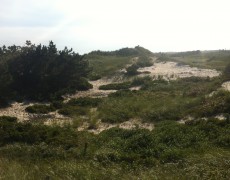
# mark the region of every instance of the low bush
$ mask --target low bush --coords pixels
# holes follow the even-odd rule
[[[34,104],[36,105],[28,106],[25,110],[30,113],[42,114],[46,114],[48,113],[56,110],[54,106],[50,105],[46,105]]]
[[[131,84],[133,86],[138,86],[146,84],[152,82],[152,78],[150,76],[146,76],[144,77],[138,77],[134,78],[134,79]]]
[[[58,113],[60,113],[60,114],[72,117],[77,116],[83,115],[87,115],[89,111],[89,109],[84,107],[76,106],[66,106],[64,107],[59,110],[58,109]]]
[[[137,71],[139,67],[138,66],[137,64],[134,64],[132,65],[127,68],[126,69],[126,74],[129,76],[133,76],[139,74],[139,72]]]
[[[88,77],[90,81],[95,81],[101,79],[101,76],[95,73],[91,73]]]

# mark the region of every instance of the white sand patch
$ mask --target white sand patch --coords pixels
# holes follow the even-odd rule
[[[48,113],[49,114],[36,114],[28,113],[24,110],[29,106],[34,105],[34,103],[23,103],[13,102],[10,107],[5,108],[1,108],[0,111],[0,116],[6,116],[17,117],[18,121],[21,122],[31,120],[41,119],[44,120],[53,120],[51,119],[58,120],[66,119],[68,118],[58,113],[57,111]],[[37,102],[36,104],[38,104]]]
[[[137,86],[129,88],[129,90],[134,91],[132,90],[136,90],[136,91],[141,89],[141,86]]]
[[[220,75],[221,73],[216,70],[212,69],[202,69],[194,67],[191,67],[187,65],[179,65],[178,63],[174,62],[158,62],[160,63],[155,63],[154,65],[149,67],[139,68],[138,71],[142,73],[149,72],[151,73],[147,75],[149,75],[154,77],[158,77],[161,76],[164,78],[173,80],[173,79],[190,77],[194,76],[199,77],[211,77],[209,78],[215,77]]]
[[[31,115],[25,111],[25,108],[33,104],[30,103],[30,104],[19,103],[15,102],[16,103],[12,103],[10,107],[5,108],[1,108],[0,111],[0,116],[6,116],[17,117],[19,121],[25,121],[30,119],[31,117]]]
[[[185,117],[182,119],[178,121],[176,121],[180,124],[184,124],[188,121],[194,120],[194,117],[190,116],[186,116],[188,117]]]
[[[223,121],[227,119],[223,114],[221,114],[216,116],[215,117],[215,118],[221,121]]]
[[[95,81],[89,81],[89,83],[93,85],[93,88],[89,90],[85,91],[77,91],[76,94],[72,95],[65,96],[64,98],[67,99],[64,101],[67,101],[71,99],[71,98],[88,97],[97,98],[106,97],[111,93],[116,92],[116,90],[100,90],[99,88],[100,86],[109,84],[114,83],[114,80],[113,79],[109,79],[103,78],[104,79],[100,79]]]
[[[78,128],[78,131],[86,131],[84,130],[91,132],[95,134],[99,134],[101,132],[105,130],[107,130],[114,127],[118,127],[124,129],[138,129],[136,128],[143,129],[147,129],[151,131],[154,129],[154,124],[150,123],[144,123],[139,119],[131,119],[128,121],[126,121],[122,123],[117,123],[113,124],[101,122],[100,119],[96,126],[97,128],[88,130],[89,125],[90,124],[86,122]]]
[[[226,81],[228,82],[224,82],[222,85],[222,88],[225,90],[230,91],[230,81]]]

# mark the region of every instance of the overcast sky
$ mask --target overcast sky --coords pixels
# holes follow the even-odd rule
[[[36,44],[47,44],[51,39],[61,50],[64,46],[71,47],[77,52],[82,54],[95,50],[115,50],[124,47],[132,47],[139,45],[144,47],[154,52],[165,51],[203,50],[218,49],[230,49],[230,0],[0,0],[0,45],[24,45],[26,40],[30,40]]]

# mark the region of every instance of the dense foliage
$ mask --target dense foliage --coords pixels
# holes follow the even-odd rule
[[[163,178],[172,176],[170,172],[173,172],[173,177],[177,179],[178,177],[200,178],[205,177],[208,179],[215,177],[226,179],[230,175],[229,168],[229,152],[227,151],[230,147],[229,126],[229,119],[222,121],[214,119],[190,121],[184,125],[169,121],[164,121],[157,124],[154,131],[143,130],[139,129],[129,130],[124,130],[117,128],[113,128],[98,135],[93,135],[86,132],[77,132],[71,127],[49,127],[42,125],[33,125],[29,123],[17,123],[15,118],[7,117],[0,117],[0,153],[2,162],[0,167],[5,170],[0,175],[9,178],[12,174],[18,177],[25,177],[30,178],[35,176],[40,177],[48,177],[66,179],[88,179],[105,179],[103,178],[115,179],[119,177],[133,178],[137,176],[145,178],[161,177]],[[213,168],[219,173],[212,174]],[[14,171],[10,175],[12,167]],[[201,165],[202,169],[197,168]],[[36,165],[30,165],[36,162]],[[7,169],[8,165],[11,169]]]
[[[59,97],[65,93],[73,92],[76,90],[86,90],[92,87],[85,78],[89,72],[88,63],[87,61],[83,60],[83,56],[78,55],[70,49],[65,48],[64,50],[58,51],[55,44],[51,41],[48,46],[34,45],[27,41],[27,45],[22,47],[15,46],[11,46],[7,48],[4,45],[0,50],[0,91],[1,97],[5,97],[12,98],[18,96],[24,98],[36,99],[40,100],[49,99],[53,97]]]

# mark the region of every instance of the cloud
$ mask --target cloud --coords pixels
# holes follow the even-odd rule
[[[27,1],[29,0],[19,0],[21,1],[14,0],[8,1],[10,0],[1,0],[0,13],[0,18],[1,24],[0,22],[0,27],[45,27],[43,26],[47,27],[56,25],[61,19],[62,21],[62,16],[56,9],[52,7],[53,0],[49,0],[48,3],[43,0],[37,1],[33,0]]]
[[[192,0],[194,1],[186,0],[124,0],[96,0],[64,0],[1,0],[0,13],[0,23],[1,43],[9,45],[14,44],[22,44],[26,40],[30,40],[35,43],[47,43],[52,40],[61,48],[65,46],[72,47],[77,51],[82,53],[97,49],[107,50],[111,50],[123,47],[141,45],[153,51],[174,51],[200,49],[208,49],[229,48],[230,16],[229,4],[228,0]]]

